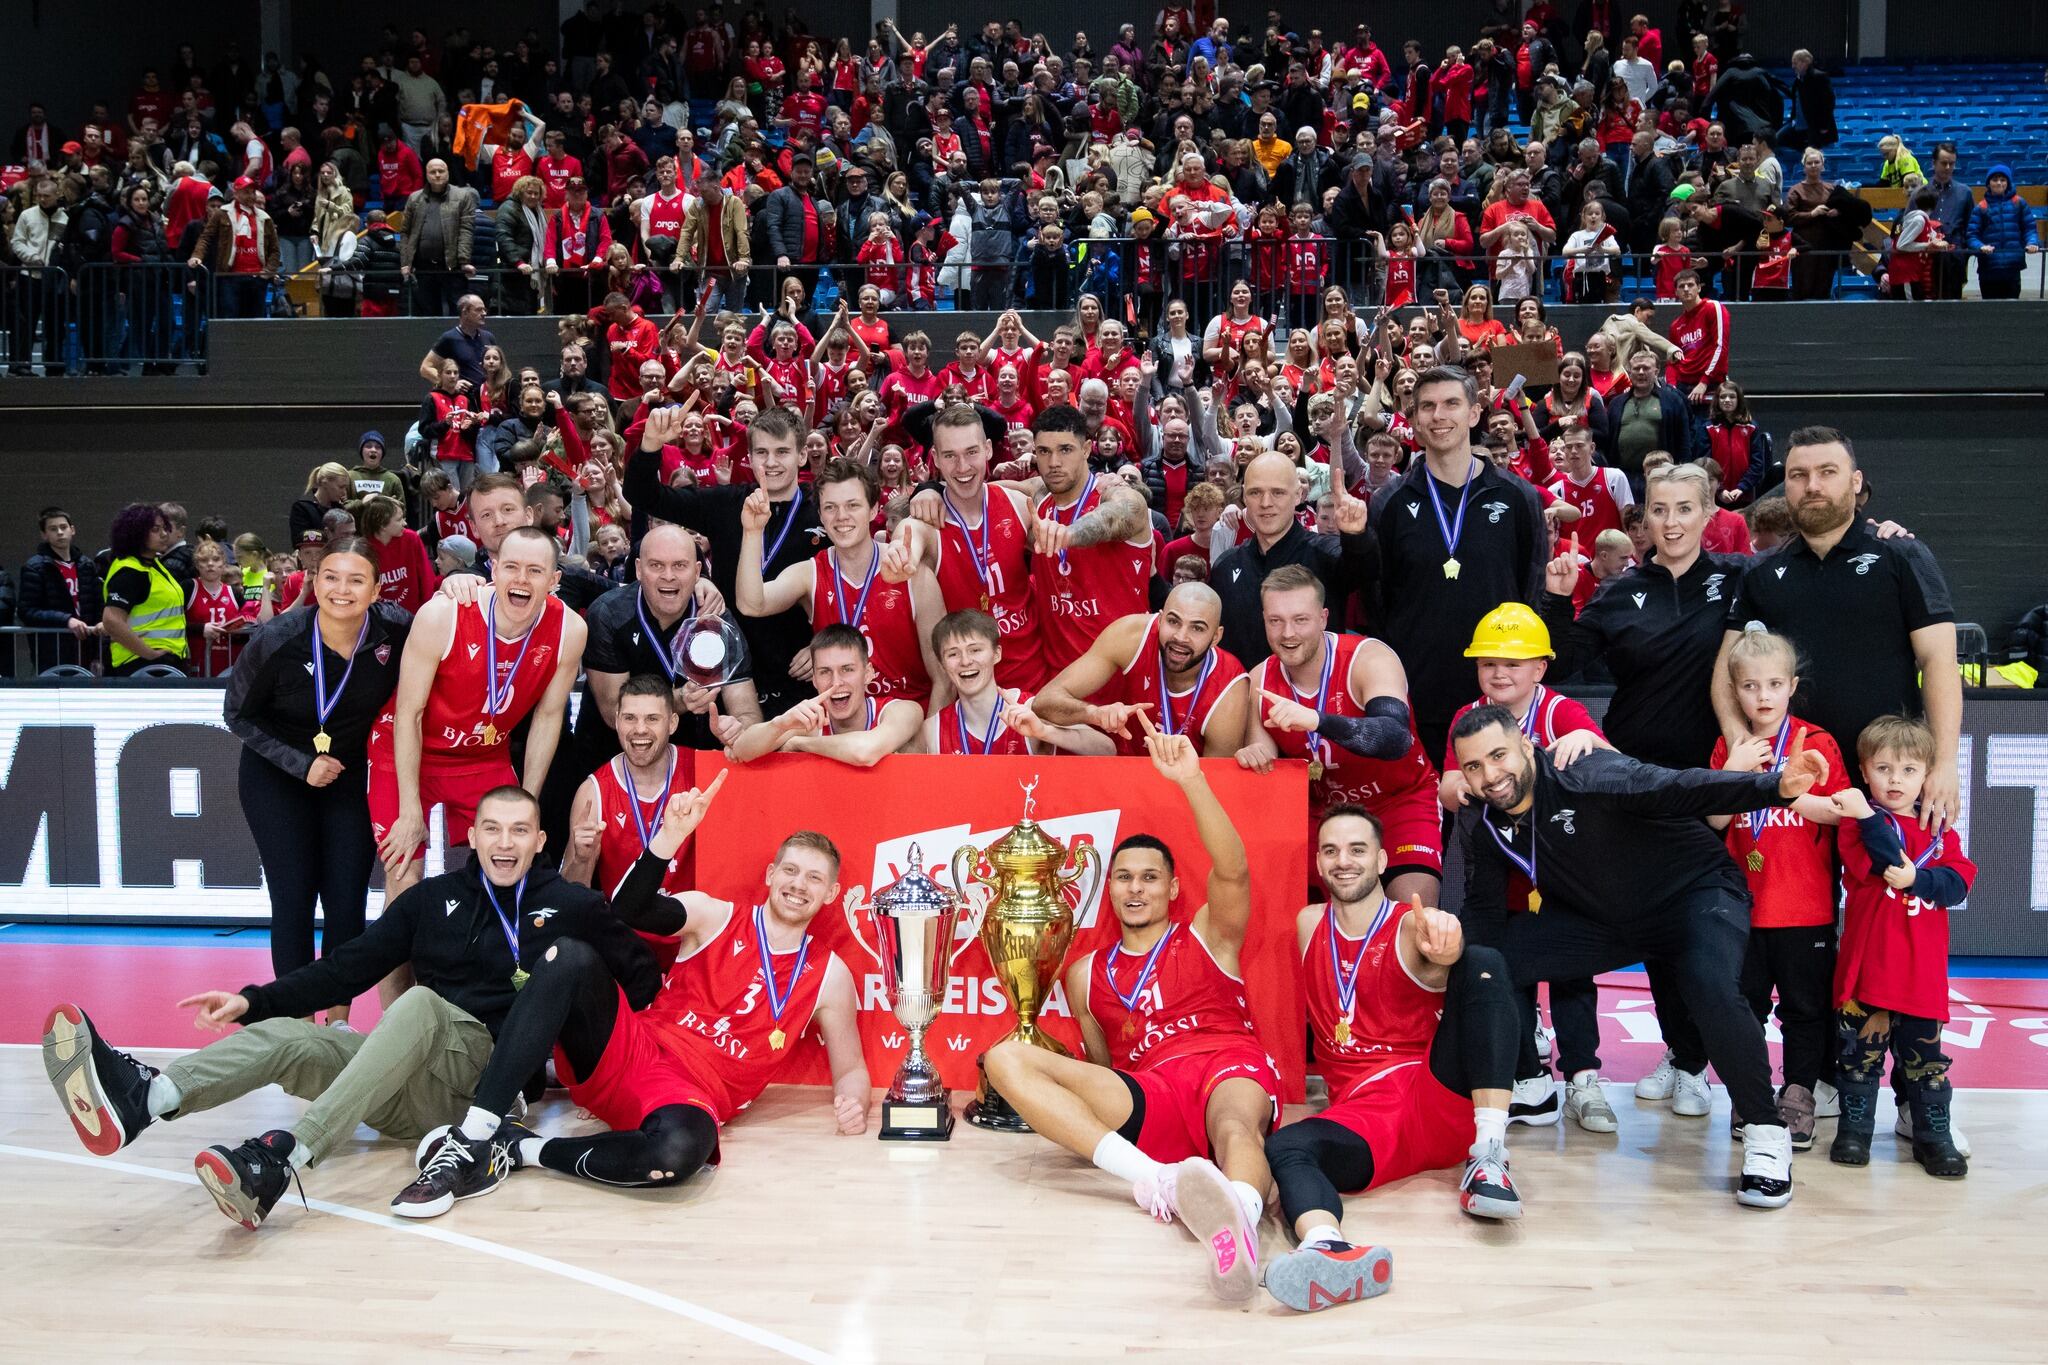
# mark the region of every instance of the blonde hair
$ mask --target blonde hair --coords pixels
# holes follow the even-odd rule
[[[1790,639],[1761,628],[1752,628],[1742,632],[1730,647],[1727,659],[1731,674],[1738,673],[1743,665],[1771,661],[1780,662],[1788,675],[1796,677],[1800,671],[1797,649]]]
[[[338,477],[347,480],[352,477],[348,468],[336,462],[328,462],[315,467],[309,475],[304,490],[304,495],[309,496],[315,494],[320,483],[327,478]]]
[[[1898,715],[1884,715],[1870,722],[1858,736],[1857,753],[1859,765],[1868,765],[1879,752],[1891,751],[1906,759],[1913,759],[1931,767],[1935,756],[1935,742],[1931,729],[1920,721]]]
[[[1683,483],[1691,486],[1698,496],[1702,505],[1712,510],[1711,481],[1706,471],[1695,463],[1674,463],[1645,474],[1646,494],[1651,486],[1667,483]]]

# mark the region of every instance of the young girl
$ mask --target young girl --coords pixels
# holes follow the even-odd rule
[[[1519,220],[1510,225],[1504,248],[1496,258],[1493,267],[1493,276],[1498,296],[1503,303],[1535,295],[1539,286],[1538,274],[1540,262],[1536,254],[1533,236]],[[1496,320],[1492,326],[1501,327]],[[1473,340],[1467,335],[1468,345]]]
[[[1695,259],[1683,241],[1683,224],[1677,217],[1668,217],[1661,220],[1658,229],[1658,243],[1652,252],[1656,275],[1655,296],[1658,302],[1676,302],[1676,280],[1679,274],[1694,267]]]
[[[1306,202],[1297,202],[1289,212],[1285,272],[1288,295],[1288,326],[1302,329],[1313,324],[1319,312],[1319,297],[1328,283],[1330,241],[1315,234],[1313,212]]]
[[[456,360],[442,359],[437,385],[423,400],[417,425],[421,438],[429,445],[430,457],[465,496],[475,476],[478,418],[468,394],[459,392],[460,375]]]
[[[1568,238],[1563,248],[1565,297],[1570,303],[1599,303],[1606,301],[1608,284],[1621,254],[1621,244],[1618,236],[1607,222],[1603,205],[1598,199],[1589,198],[1582,207],[1580,228]]]
[[[1731,748],[1725,737],[1715,744],[1711,765],[1733,771],[1774,771],[1795,745],[1824,755],[1829,774],[1790,807],[1708,818],[1711,825],[1724,830],[1729,853],[1745,872],[1752,892],[1751,929],[1741,980],[1743,992],[1761,1023],[1768,1017],[1774,988],[1783,1043],[1783,1078],[1778,1107],[1797,1151],[1812,1147],[1815,1116],[1814,1086],[1829,1074],[1834,958],[1834,840],[1828,829],[1841,821],[1831,796],[1848,786],[1839,749],[1827,732],[1789,714],[1799,681],[1796,653],[1789,639],[1759,629],[1744,632],[1730,648],[1727,668],[1747,725],[1746,735]]]
[[[1858,756],[1868,794],[1851,787],[1835,797],[1843,819],[1836,841],[1843,864],[1844,922],[1833,984],[1841,1116],[1829,1159],[1841,1165],[1866,1165],[1874,1127],[1876,1091],[1887,1051],[1893,1056],[1894,1085],[1904,1092],[1912,1123],[1912,1154],[1928,1173],[1945,1179],[1966,1176],[1967,1162],[1952,1133],[1949,1059],[1941,1047],[1942,1025],[1950,1018],[1948,910],[1966,898],[1977,873],[1954,830],[1922,829],[1915,807],[1935,757],[1934,734],[1920,721],[1887,715],[1870,723],[1858,737]]]
[[[189,657],[196,662],[198,675],[211,678],[226,676],[242,643],[238,635],[249,623],[236,589],[226,581],[228,567],[224,548],[217,542],[203,539],[194,550],[193,563],[197,578],[188,596],[186,614],[189,642]]]
[[[1720,464],[1724,488],[1718,499],[1725,507],[1738,508],[1752,501],[1772,460],[1772,444],[1769,435],[1757,426],[1748,408],[1745,390],[1731,379],[1716,389],[1707,425],[1710,456]]]

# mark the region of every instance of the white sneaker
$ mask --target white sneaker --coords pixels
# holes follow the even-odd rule
[[[1547,1062],[1551,1059],[1555,1035],[1554,1030],[1538,1024],[1534,1034],[1534,1046],[1539,1059]]]
[[[1520,1123],[1535,1126],[1548,1126],[1559,1122],[1560,1103],[1554,1078],[1546,1075],[1516,1081],[1512,1092],[1508,1124]]]
[[[1605,1096],[1601,1079],[1596,1072],[1589,1070],[1575,1074],[1566,1088],[1563,1104],[1563,1113],[1572,1119],[1585,1131],[1604,1134],[1616,1132],[1618,1125],[1615,1113]]]
[[[1171,1224],[1177,1217],[1176,1190],[1176,1166],[1160,1165],[1155,1176],[1141,1177],[1133,1186],[1134,1199],[1138,1206],[1159,1222]]]
[[[1816,1083],[1813,1089],[1816,1119],[1836,1118],[1840,1116],[1840,1095],[1838,1090],[1833,1084],[1823,1080]]]
[[[1189,1158],[1174,1168],[1174,1201],[1179,1218],[1202,1246],[1207,1258],[1212,1289],[1226,1301],[1241,1302],[1253,1297],[1261,1279],[1258,1249],[1259,1229],[1241,1198],[1220,1169],[1207,1159]]]
[[[1914,1136],[1913,1124],[1910,1109],[1904,1106],[1899,1106],[1894,1131],[1897,1137],[1910,1143]],[[1972,1156],[1971,1146],[1964,1132],[1954,1123],[1952,1118],[1949,1132],[1950,1138],[1958,1153],[1965,1157]]]
[[[1638,1099],[1658,1101],[1671,1099],[1675,1085],[1677,1072],[1671,1051],[1667,1049],[1656,1067],[1635,1083],[1634,1094]]]
[[[1789,1203],[1792,1197],[1792,1149],[1789,1131],[1781,1125],[1753,1125],[1746,1125],[1743,1135],[1744,1159],[1737,1194],[1738,1202],[1748,1207],[1779,1208]]]
[[[1679,1070],[1671,1097],[1673,1115],[1685,1117],[1703,1117],[1710,1113],[1712,1106],[1712,1095],[1704,1072],[1692,1073]]]

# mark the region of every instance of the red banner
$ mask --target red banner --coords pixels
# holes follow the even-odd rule
[[[867,771],[813,756],[776,755],[745,765],[727,765],[716,754],[699,754],[695,778],[701,787],[726,765],[731,775],[692,842],[699,890],[747,906],[764,894],[763,876],[781,838],[799,828],[826,833],[842,850],[841,891],[861,886],[869,897],[903,875],[912,843],[918,844],[927,875],[950,888],[952,854],[967,843],[985,848],[1025,815],[1025,784],[1032,784],[1033,817],[1057,842],[1092,842],[1105,858],[1120,839],[1137,831],[1157,835],[1174,851],[1182,895],[1172,908],[1176,920],[1191,917],[1204,903],[1208,863],[1184,797],[1144,759],[895,756]],[[1304,1012],[1296,970],[1293,927],[1307,884],[1305,765],[1284,762],[1269,776],[1248,773],[1231,760],[1205,760],[1204,772],[1246,844],[1252,870],[1253,910],[1240,965],[1259,1038],[1281,1069],[1284,1099],[1297,1103],[1303,1092]],[[949,990],[925,1042],[949,1087],[974,1088],[979,1055],[1014,1027],[1014,1014],[977,938],[971,917],[963,913]],[[812,933],[843,959],[857,982],[868,1067],[875,1085],[887,1085],[908,1047],[907,1035],[894,1016],[865,922],[856,936],[838,902],[818,914]],[[1118,927],[1099,895],[1078,908],[1069,960],[1114,943]],[[1080,1054],[1079,1034],[1062,988],[1055,988],[1040,1018],[1049,1032]],[[782,1078],[799,1083],[829,1081],[822,1046],[809,1035]]]

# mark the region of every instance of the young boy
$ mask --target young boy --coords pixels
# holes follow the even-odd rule
[[[945,615],[932,630],[933,648],[956,693],[955,701],[937,710],[925,721],[924,750],[930,754],[986,755],[1039,755],[1057,751],[1099,755],[1115,754],[1115,746],[1106,736],[1086,726],[1052,726],[1029,709],[1030,693],[996,685],[996,669],[1002,658],[1000,631],[992,615],[968,608]]]
[[[1951,1131],[1950,1060],[1941,1049],[1942,1026],[1948,1019],[1948,908],[1965,899],[1977,873],[1954,830],[1923,830],[1914,811],[1936,754],[1933,733],[1920,721],[1889,715],[1871,722],[1858,737],[1857,751],[1868,794],[1850,787],[1833,799],[1843,818],[1837,841],[1844,868],[1844,928],[1834,977],[1841,1117],[1829,1158],[1839,1164],[1866,1166],[1874,1127],[1876,1094],[1887,1050],[1902,1077],[1912,1120],[1912,1154],[1930,1175],[1950,1179],[1966,1176],[1968,1164]]]

